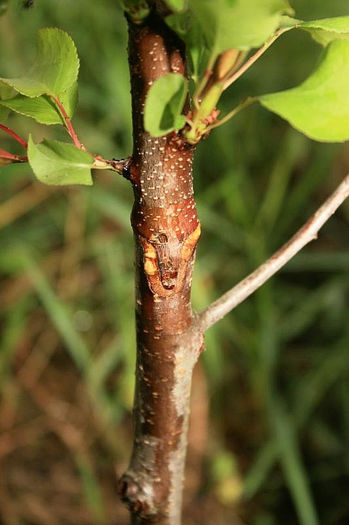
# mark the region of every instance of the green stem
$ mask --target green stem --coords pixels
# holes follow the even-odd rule
[[[207,131],[209,131],[216,128],[220,126],[228,121],[241,111],[252,104],[257,101],[257,99],[253,97],[249,97],[240,103],[231,111],[224,117],[214,124],[208,126]]]
[[[200,96],[205,88],[209,79],[212,74],[213,64],[214,66],[215,58],[213,54],[212,54],[209,60],[204,74],[196,88],[193,97],[194,104],[197,109],[200,105]]]
[[[184,130],[183,135],[188,142],[195,145],[206,132],[207,132],[209,124],[204,120],[209,117],[216,106],[223,90],[223,82],[217,82],[212,85],[205,95],[197,109],[195,109],[193,117],[189,124],[191,128]]]
[[[246,72],[264,53],[282,34],[293,28],[291,26],[286,28],[282,28],[277,31],[273,36],[268,39],[262,47],[258,49],[256,53],[249,58],[245,63],[225,82],[224,89],[225,90]]]

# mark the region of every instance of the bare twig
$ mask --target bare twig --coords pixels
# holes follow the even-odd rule
[[[252,273],[210,305],[198,315],[197,320],[201,330],[205,331],[212,326],[242,302],[261,286],[282,267],[307,244],[311,241],[317,238],[318,231],[328,220],[349,195],[349,174],[344,180],[326,201],[295,235],[264,263],[260,266]]]

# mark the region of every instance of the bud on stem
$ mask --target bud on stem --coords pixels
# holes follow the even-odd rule
[[[213,81],[221,81],[226,79],[234,69],[237,62],[239,58],[240,51],[236,49],[230,49],[220,54],[216,60],[213,70]]]
[[[216,59],[211,73],[206,84],[202,89],[198,96],[199,106],[195,109],[190,128],[184,131],[183,135],[188,142],[195,145],[207,131],[208,125],[212,124],[212,118],[215,119],[217,115],[212,115],[215,109],[222,93],[227,80],[239,63],[241,55],[240,50],[234,49],[230,49],[221,53]]]

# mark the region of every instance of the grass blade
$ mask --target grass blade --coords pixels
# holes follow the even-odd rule
[[[278,449],[280,462],[283,470],[286,481],[294,502],[299,519],[300,525],[319,525],[317,514],[312,498],[305,469],[302,460],[296,436],[294,427],[285,409],[279,401],[272,400],[270,409],[271,423],[274,430]]]

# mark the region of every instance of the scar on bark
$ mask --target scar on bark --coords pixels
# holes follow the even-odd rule
[[[155,294],[165,297],[181,291],[185,278],[187,268],[187,264],[191,259],[201,233],[201,227],[199,223],[193,232],[181,243],[179,264],[176,265],[170,255],[167,243],[167,236],[164,232],[157,236],[161,235],[164,242],[155,245],[152,237],[148,240],[139,234],[139,239],[143,249],[143,265],[150,289]]]

